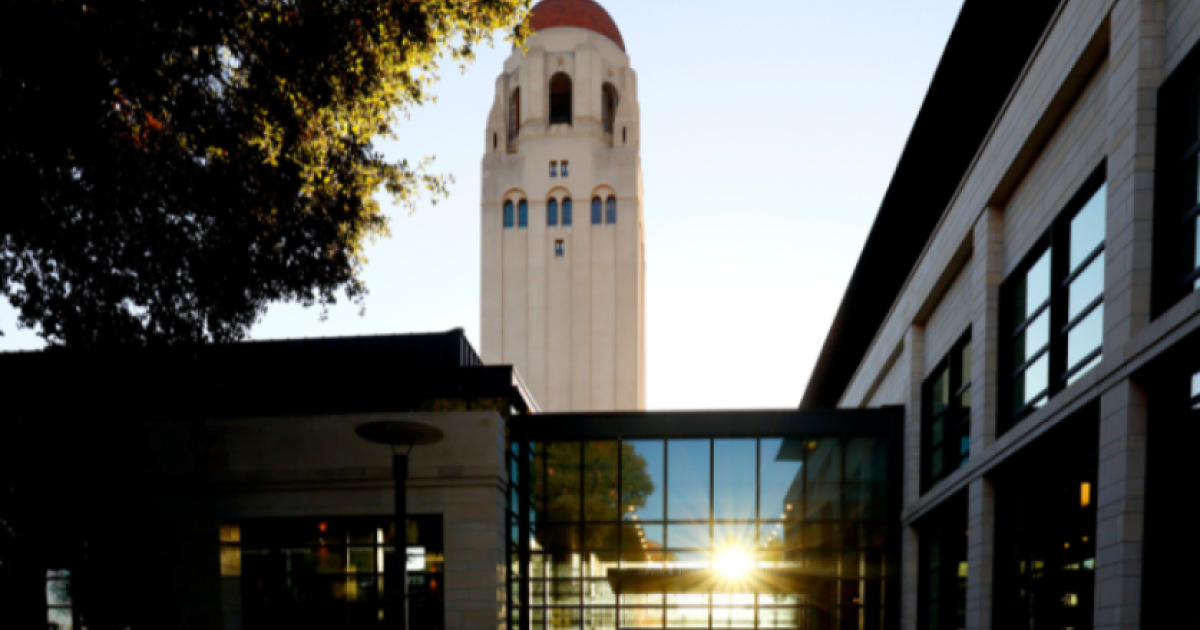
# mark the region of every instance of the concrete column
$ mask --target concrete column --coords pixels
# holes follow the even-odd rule
[[[920,499],[921,428],[921,388],[924,371],[924,350],[925,326],[913,324],[905,334],[904,347],[898,360],[902,369],[910,375],[907,389],[904,454],[904,504],[906,508],[914,505]],[[918,621],[918,608],[919,536],[915,527],[905,527],[902,544],[902,623],[904,628],[916,629]]]
[[[1002,208],[987,207],[974,226],[974,250],[969,271],[970,275],[972,320],[971,412],[970,431],[970,456],[977,459],[996,437],[999,380],[998,376],[1000,323],[1000,288],[1003,278],[1003,226],[1004,212]]]
[[[1140,627],[1141,584],[1144,531],[1147,409],[1145,391],[1134,382],[1126,380],[1101,395],[1101,415],[1097,502],[1095,628],[1134,630]]]
[[[1165,2],[1161,0],[1119,0],[1111,11],[1110,71],[1108,85],[1108,149],[1107,154],[1108,216],[1106,237],[1105,324],[1103,351],[1105,357],[1119,357],[1126,342],[1150,322],[1151,257],[1157,90],[1163,78]]]
[[[969,566],[966,601],[968,630],[989,630],[992,626],[992,596],[995,548],[995,492],[993,484],[985,478],[977,478],[970,483],[968,489],[968,542],[967,557]]]

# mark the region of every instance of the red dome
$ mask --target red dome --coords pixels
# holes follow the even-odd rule
[[[623,39],[617,26],[605,9],[592,0],[541,0],[532,10],[530,25],[537,31],[558,27],[575,27],[587,29],[608,37],[624,51],[625,49]]]

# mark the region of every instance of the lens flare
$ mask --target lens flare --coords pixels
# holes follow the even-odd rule
[[[714,567],[725,579],[738,579],[743,577],[753,568],[753,560],[750,552],[739,548],[729,548],[718,552],[714,562]]]

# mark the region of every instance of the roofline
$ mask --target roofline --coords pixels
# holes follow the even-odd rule
[[[1049,0],[1036,12],[1024,4],[1018,13],[1012,3],[965,0],[879,210],[817,360],[800,404],[801,409],[835,408],[855,376],[934,235],[1014,95],[1063,4],[1063,0]],[[972,110],[956,109],[957,119],[945,115],[962,102],[962,93],[972,93]],[[933,208],[925,214],[913,213],[913,208]],[[950,120],[956,123],[952,132],[943,122]],[[1012,77],[997,84],[995,77]]]

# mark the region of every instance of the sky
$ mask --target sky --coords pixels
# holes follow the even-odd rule
[[[760,0],[753,5],[713,0],[600,0],[619,26],[639,80],[647,269],[647,397],[649,410],[785,408],[797,406],[963,1],[953,0]],[[398,139],[380,144],[385,154],[398,160],[436,156],[432,170],[454,176],[450,196],[435,205],[424,199],[413,213],[388,203],[392,236],[368,247],[366,312],[351,304],[336,305],[326,314],[294,304],[275,304],[249,334],[254,339],[366,335],[440,331],[461,327],[478,349],[480,322],[480,180],[487,116],[494,97],[494,82],[512,48],[500,39],[462,73],[451,63],[443,63],[436,104],[425,105],[397,124]],[[35,331],[16,329],[14,309],[0,301],[0,351],[43,347]]]

